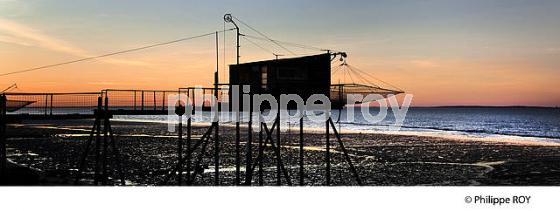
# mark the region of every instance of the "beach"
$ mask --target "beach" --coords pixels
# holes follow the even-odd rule
[[[364,185],[371,186],[460,186],[479,185],[483,186],[506,185],[560,185],[560,144],[553,142],[510,140],[506,139],[495,140],[464,136],[448,137],[425,134],[370,133],[345,131],[342,125],[341,139]],[[78,164],[89,136],[93,120],[45,121],[31,121],[8,125],[7,143],[8,159],[17,164],[33,169],[38,172],[39,178],[26,185],[74,185]],[[111,122],[120,152],[122,164],[127,185],[176,185],[175,175],[165,183],[166,175],[177,165],[177,132],[168,132],[167,124],[116,120]],[[321,130],[306,130],[304,137],[304,185],[325,185],[325,133]],[[235,180],[235,129],[230,126],[220,126],[220,185],[233,185]],[[299,135],[295,129],[281,133],[281,156],[291,184],[299,185],[298,165]],[[351,186],[358,185],[342,153],[340,146],[331,134],[332,185],[343,186]],[[201,164],[204,172],[194,180],[193,185],[214,185],[213,141],[207,145]],[[263,167],[264,185],[276,185],[276,161],[274,151],[270,146],[264,150]],[[87,166],[78,185],[92,185],[94,154],[90,153],[87,160]],[[241,129],[241,175],[243,181],[247,136],[246,127]],[[111,184],[117,184],[117,176],[115,159],[109,159],[109,166],[113,167],[109,174]],[[254,132],[253,137],[253,164],[257,161],[259,133]],[[192,137],[200,137],[209,126],[193,125]],[[253,186],[258,184],[258,171],[256,168],[253,175]],[[199,155],[201,151],[194,151],[193,160]],[[289,181],[283,176],[282,184],[287,185]],[[276,142],[276,133],[272,138]]]

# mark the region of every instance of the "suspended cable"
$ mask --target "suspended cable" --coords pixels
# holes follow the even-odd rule
[[[64,62],[53,64],[32,68],[21,70],[0,74],[0,77],[10,75],[28,72],[60,66],[81,62],[91,60],[122,54],[138,51],[142,50],[171,44],[189,40],[209,36],[215,34],[217,32],[213,32],[209,33],[199,35],[183,38],[165,42],[159,43],[154,44],[136,48],[119,51],[105,54],[96,56],[88,57],[80,59]],[[222,31],[217,31],[220,33],[227,31],[235,30],[233,29],[234,28]]]
[[[338,65],[336,70],[334,71],[332,71],[331,76],[335,76],[337,72],[341,69],[340,66],[341,65]]]
[[[366,84],[367,84],[373,85],[378,86],[369,81],[365,79],[365,77],[360,74],[356,71],[355,71],[352,69],[349,70],[352,71],[353,74],[356,74],[358,79],[362,82]]]
[[[368,73],[355,67],[348,65],[351,69],[362,73],[372,78],[385,84],[397,89],[401,91],[403,91],[403,90],[396,86],[382,80],[376,77],[375,77]]]
[[[242,38],[243,38],[250,43],[256,46],[262,50],[272,54],[273,55],[278,55],[272,51],[267,49],[251,40],[246,38],[243,35]]]
[[[377,88],[382,88],[380,87],[376,84],[372,82],[365,77],[363,75],[356,71],[351,68],[349,68],[350,70],[351,71],[358,76],[359,79],[366,84],[371,85],[369,86],[373,86]]]
[[[275,42],[276,42],[287,45],[304,49],[319,51],[331,51],[328,49],[320,48],[312,46],[305,45],[296,43],[289,42],[277,40],[271,39]],[[249,38],[261,40],[270,41],[268,39],[255,36],[251,35],[247,35],[245,34],[243,35]]]
[[[362,79],[362,81],[369,85],[379,88],[381,88],[381,87],[367,79],[367,77],[366,77],[349,66],[348,67],[354,74],[358,75],[358,78]]]
[[[403,90],[396,86],[384,81],[380,79],[375,77],[368,73],[353,66],[349,65],[348,66],[348,67],[364,74],[368,76],[385,84],[393,87],[394,88],[398,89],[399,91],[403,91]]]
[[[352,76],[351,72],[347,71],[350,78],[353,84],[355,84],[354,80]]]
[[[234,19],[246,26],[252,30],[256,32],[262,36],[263,37],[267,39],[268,39],[268,41],[272,42],[280,47],[286,51],[293,55],[295,55],[296,54],[279,43],[269,37],[263,33],[257,30],[246,23],[238,19],[237,17],[233,16],[232,16]]]

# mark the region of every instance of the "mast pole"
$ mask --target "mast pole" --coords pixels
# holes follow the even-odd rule
[[[235,161],[236,165],[235,176],[235,185],[240,185],[240,167],[241,163],[240,152],[240,118],[239,111],[235,111],[236,113],[236,118],[235,125],[236,129],[235,140]],[[240,54],[239,56],[240,48],[239,39],[240,35],[239,28],[235,22],[234,23],[233,18],[231,14],[225,14],[224,17],[224,22],[228,22],[233,24],[236,30],[236,64],[240,64]]]

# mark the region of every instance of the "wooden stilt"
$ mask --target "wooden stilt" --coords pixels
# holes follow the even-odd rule
[[[303,140],[304,142],[303,135],[303,117],[301,117],[299,121],[300,126],[299,129],[299,182],[300,186],[303,186],[304,184],[304,145]]]
[[[267,144],[269,141],[270,143],[272,148],[276,153],[277,148],[276,145],[272,139],[272,134],[275,130],[277,126],[278,122],[276,120],[269,131],[268,127],[264,122],[263,124],[264,132],[266,133],[266,137],[264,143],[265,148]],[[291,178],[289,174],[282,161],[281,157],[276,156],[277,161],[280,160],[280,168],[287,183],[287,185],[291,186],[292,185]],[[263,159],[262,157],[258,159]]]
[[[276,165],[277,163],[276,172],[277,176],[276,185],[280,186],[282,185],[281,176],[281,164],[282,166],[281,151],[280,132],[280,123],[281,125],[280,116],[280,110],[278,110],[276,121],[277,122],[276,133],[276,146],[275,151],[277,159]]]
[[[100,120],[99,118],[95,118],[94,123],[94,124],[91,130],[90,135],[86,144],[83,154],[82,154],[78,168],[78,171],[75,180],[74,184],[76,184],[76,186],[81,178],[81,174],[83,171],[85,167],[86,162],[92,142],[93,141],[95,132]]]
[[[251,94],[250,107],[249,115],[248,128],[248,137],[246,149],[246,166],[245,185],[251,185],[252,181],[252,171],[250,171],[252,168],[252,160],[253,162],[252,153],[252,132],[253,134],[252,127],[252,113],[253,109],[252,100],[252,96]]]
[[[100,120],[96,126],[95,143],[95,163],[94,184],[98,185],[100,181],[100,161],[101,151],[100,153],[101,147],[101,133],[102,105],[102,99],[100,96],[98,99],[98,107],[96,117],[97,118],[101,119]]]
[[[220,177],[219,172],[220,160],[220,156],[219,129],[219,124],[217,121],[213,124],[215,124],[214,128],[215,132],[213,139],[214,139],[214,165],[215,169],[214,174],[214,185],[216,186],[220,185]]]
[[[183,168],[183,162],[182,164],[183,156],[183,139],[182,141],[183,134],[182,115],[178,116],[179,121],[178,128],[178,141],[177,146],[178,166],[177,182],[180,187],[182,185],[183,171],[182,166]]]
[[[116,160],[117,170],[119,175],[120,183],[120,184],[124,186],[126,183],[125,184],[125,179],[124,170],[121,162],[122,162],[119,148],[115,138],[111,127],[110,122],[109,123],[109,128],[108,128],[111,144],[113,152],[114,158]]]
[[[114,162],[110,165],[116,165],[121,185],[125,185],[124,171],[123,171],[120,154],[111,126],[110,121],[111,115],[108,109],[108,99],[105,97],[105,106],[102,106],[102,98],[99,96],[97,109],[95,112],[95,117],[94,124],[90,132],[90,134],[83,153],[78,164],[78,171],[75,179],[74,184],[79,184],[83,171],[85,170],[87,158],[93,141],[95,141],[95,164],[94,169],[95,173],[94,178],[94,184],[98,186],[100,182],[103,185],[108,185],[109,171],[109,162],[108,158],[109,154],[109,145],[111,148]],[[101,121],[103,121],[103,137],[101,137]]]
[[[186,180],[187,185],[191,185],[192,184],[190,179],[191,171],[191,167],[192,147],[191,133],[192,129],[191,122],[191,118],[190,116],[187,120],[187,139],[186,146],[187,144],[186,153],[186,164],[187,182]]]
[[[331,162],[330,153],[330,134],[329,129],[330,127],[328,119],[325,123],[326,129],[326,151],[325,155],[326,169],[326,185],[329,186],[330,186],[331,182],[331,174],[330,169],[331,171],[331,165],[330,160]]]
[[[341,150],[343,153],[346,161],[349,165],[350,169],[354,176],[358,185],[362,186],[362,182],[358,173],[354,166],[352,161],[342,141],[341,140],[340,136],[331,118],[328,122],[329,122],[333,129],[333,131],[341,149]]]
[[[102,114],[103,120],[103,137],[102,150],[103,148],[102,154],[102,158],[101,163],[102,161],[101,178],[101,184],[103,185],[107,185],[108,173],[108,165],[107,161],[108,153],[108,129],[109,125],[108,108],[108,99],[109,98],[105,97],[105,102],[104,108]]]
[[[240,168],[241,164],[240,149],[240,124],[239,115],[238,117],[235,124],[235,185],[240,185]]]
[[[263,156],[264,151],[263,140],[263,125],[262,121],[259,125],[260,129],[259,132],[259,136],[258,155],[258,172],[259,186],[263,186],[264,185],[263,172],[263,163],[262,159],[264,155]]]
[[[187,174],[192,174],[189,172],[193,171],[192,175],[188,175],[187,182],[188,185],[192,185],[194,181],[193,179],[196,177],[197,171],[200,166],[196,166],[198,163],[198,156],[197,159],[197,164],[195,164],[194,169],[190,169],[192,164],[190,161],[193,153],[198,147],[203,146],[203,149],[201,149],[199,156],[207,153],[206,149],[208,142],[211,138],[212,133],[215,126],[210,126],[206,132],[204,133],[199,142],[198,142],[192,146],[190,142],[191,142],[191,121],[190,117],[187,121],[187,148],[186,157],[183,158],[182,163],[185,163],[185,160],[188,160],[187,165]],[[168,174],[162,183],[163,185],[167,184],[172,176],[175,175],[179,168],[179,166],[175,165]]]

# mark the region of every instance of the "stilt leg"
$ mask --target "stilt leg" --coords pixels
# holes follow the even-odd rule
[[[99,124],[99,119],[95,117],[94,124],[91,130],[90,135],[86,144],[83,154],[82,154],[78,168],[78,170],[74,183],[76,186],[81,178],[81,175],[85,167],[87,156],[89,153],[90,148],[94,137],[95,131],[97,127],[97,124]]]
[[[116,139],[115,139],[110,123],[109,124],[109,129],[108,127],[110,139],[113,152],[116,162],[118,174],[119,174],[120,184],[124,186],[125,185],[125,181],[124,170],[123,170],[121,157],[119,147],[117,147]]]
[[[258,169],[259,185],[262,186],[264,185],[263,174],[263,161],[262,163],[263,157],[264,148],[263,143],[263,124],[265,124],[261,122],[259,126],[260,126],[259,135],[259,144],[258,148],[259,152],[258,157]]]
[[[239,118],[238,118],[236,123],[235,124],[236,131],[235,132],[235,185],[239,185],[240,183],[240,167],[241,163],[240,150],[240,127]]]
[[[190,117],[187,121],[187,141],[186,146],[187,144],[186,153],[186,165],[187,181],[187,185],[191,185],[190,175],[191,173],[191,162],[192,152],[191,145],[192,147],[191,132],[192,128],[191,127],[191,119]]]
[[[252,127],[252,112],[249,112],[248,134],[247,146],[246,147],[246,172],[245,185],[251,185],[252,181],[252,171],[250,171],[252,168],[252,132],[253,134]],[[253,110],[252,105],[252,101],[251,104],[251,111]]]
[[[215,125],[214,146],[214,164],[215,168],[214,177],[214,185],[216,186],[220,185],[219,167],[220,163],[220,159],[219,155],[220,151],[219,134],[219,123],[216,119]]]
[[[276,170],[277,178],[276,185],[280,186],[282,185],[281,178],[281,167],[282,163],[280,139],[280,123],[281,125],[280,118],[280,112],[278,109],[278,112],[276,120],[277,124],[276,131],[276,146],[275,151],[277,159],[276,165],[277,164]]]
[[[354,166],[352,161],[342,141],[341,140],[340,136],[334,124],[331,119],[329,119],[330,124],[333,128],[333,131],[336,137],[342,152],[343,152],[346,161],[349,165],[350,169],[354,176],[358,185],[362,186],[362,182],[358,173]]]
[[[329,129],[330,127],[328,119],[325,123],[326,123],[326,155],[325,153],[326,159],[326,185],[329,186],[330,186],[331,182],[331,176],[330,172],[331,168],[330,157],[330,134]]]
[[[98,124],[96,126],[95,149],[95,169],[94,184],[97,185],[99,184],[100,174],[100,163],[101,143],[101,119]],[[102,119],[101,113],[102,111],[101,102],[101,97],[99,97],[98,100],[98,108],[96,116],[96,118]]]
[[[300,118],[300,122],[299,139],[299,183],[302,187],[304,184],[304,152],[303,133],[303,118],[304,117]]]
[[[177,173],[178,171],[177,182],[180,187],[182,185],[183,171],[182,166],[183,168],[183,162],[182,164],[183,156],[183,141],[182,139],[183,133],[182,116],[179,116],[178,133],[178,142],[177,146],[178,160],[178,168]]]

